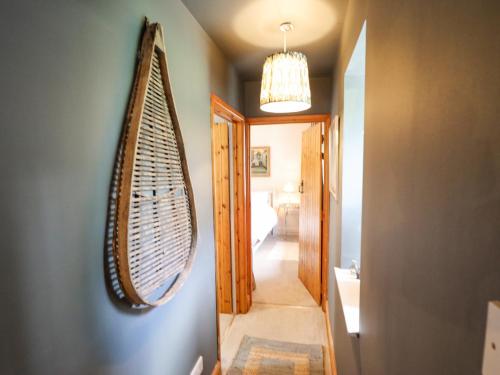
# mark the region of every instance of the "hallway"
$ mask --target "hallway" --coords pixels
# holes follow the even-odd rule
[[[316,307],[317,305],[298,277],[299,244],[297,238],[278,239],[269,235],[261,246],[254,254],[253,262],[256,285],[253,295],[253,302],[257,303],[298,306],[303,306]]]
[[[225,335],[221,350],[222,356],[221,366],[223,374],[227,372],[239,348],[241,341],[245,335],[267,339],[306,344],[318,344],[323,346],[324,364],[325,374],[330,374],[330,365],[327,344],[327,333],[324,312],[316,304],[303,285],[297,277],[298,261],[298,242],[289,240],[276,239],[270,235],[254,255],[254,273],[257,287],[253,295],[253,306],[247,314],[236,315]]]
[[[239,374],[426,375],[500,375],[500,282],[500,0],[438,0],[159,0],[59,1],[21,0],[2,3],[0,29],[1,62],[0,161],[3,177],[0,189],[1,283],[0,375],[204,375]]]

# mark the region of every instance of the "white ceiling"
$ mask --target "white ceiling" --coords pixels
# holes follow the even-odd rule
[[[182,0],[186,6],[209,35],[235,65],[243,80],[260,80],[262,65],[266,56],[283,48],[282,33],[278,28],[281,23],[290,21],[294,24],[295,30],[287,34],[288,47],[305,53],[307,57],[311,76],[323,76],[331,74],[340,38],[341,25],[347,0]]]

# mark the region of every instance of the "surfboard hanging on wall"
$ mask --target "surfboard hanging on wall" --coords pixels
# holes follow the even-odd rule
[[[118,193],[116,201],[116,214],[113,238],[113,254],[122,290],[131,304],[157,306],[169,301],[182,286],[191,270],[195,253],[197,229],[193,195],[183,143],[170,85],[162,27],[157,23],[150,23],[146,20],[138,60],[135,78],[126,118],[120,148],[121,152],[118,176]]]

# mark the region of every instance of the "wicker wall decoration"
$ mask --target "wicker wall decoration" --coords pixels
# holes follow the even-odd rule
[[[162,27],[158,24],[151,24],[146,21],[135,79],[129,105],[120,148],[122,152],[119,173],[116,218],[113,236],[113,252],[121,286],[126,297],[132,304],[156,306],[164,303],[173,297],[182,285],[190,272],[195,252],[196,236],[196,220],[193,196],[182,139],[169,80]]]

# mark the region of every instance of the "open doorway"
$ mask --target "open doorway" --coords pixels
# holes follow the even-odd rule
[[[229,368],[245,337],[250,336],[290,342],[326,345],[326,323],[321,307],[325,308],[327,291],[329,194],[327,189],[329,178],[329,156],[328,135],[330,124],[330,115],[277,116],[273,117],[245,118],[215,95],[212,96],[211,114],[215,257],[217,300],[218,366],[223,372]],[[283,174],[284,178],[271,189],[261,187],[259,197],[251,192],[252,178],[251,171],[272,177],[274,168],[287,169],[271,159],[275,146],[258,145],[261,149],[252,149],[251,135],[253,130],[270,124],[285,130],[285,135],[270,135],[274,139],[288,139],[291,128],[298,133],[296,141],[301,146],[295,154],[295,160],[289,168],[296,172]],[[254,278],[253,256],[258,251],[262,251],[264,266],[269,259],[276,258],[275,266],[279,269],[288,264],[289,272],[279,273],[271,267],[266,270],[257,265],[258,275]],[[265,272],[275,276],[285,276],[280,282],[286,295],[279,290],[262,296],[252,290],[266,291]],[[271,225],[259,229],[260,220],[254,209],[260,204],[268,210],[274,210],[275,215],[271,215]],[[286,275],[293,277],[295,286],[290,293]],[[270,233],[276,242],[265,243]],[[252,233],[262,229],[261,234],[252,239]],[[281,300],[274,299],[271,295],[284,295]],[[287,152],[277,150],[277,155],[284,154],[286,159]],[[267,285],[274,288],[276,283],[271,281]]]
[[[250,159],[252,246],[253,271],[255,283],[252,299],[254,303],[296,306],[314,306],[318,304],[299,277],[300,246],[299,241],[301,214],[301,200],[304,190],[304,179],[303,172],[307,171],[307,166],[301,167],[304,163],[311,162],[302,158],[307,152],[310,145],[308,141],[308,132],[312,127],[311,123],[294,123],[292,124],[276,124],[253,126],[250,133]],[[319,138],[317,147],[319,150],[321,141]],[[319,152],[317,163],[321,162]],[[307,225],[303,218],[302,225]],[[305,215],[315,214],[311,212]]]
[[[323,168],[329,165],[329,139],[330,115],[297,115],[250,118],[246,120],[249,129],[248,146],[249,161],[247,165],[251,189],[250,196],[251,206],[250,210],[252,271],[255,278],[253,300],[257,302],[299,305],[321,304],[325,309],[327,291],[329,194],[328,190],[329,178],[329,168]],[[271,209],[275,211],[274,220]]]
[[[220,366],[221,352],[221,347],[236,313],[246,313],[251,303],[251,280],[247,275],[251,273],[247,251],[250,242],[246,235],[247,213],[245,166],[246,158],[245,152],[246,136],[246,129],[244,117],[234,109],[215,95],[211,96],[211,132],[212,154],[212,186],[213,196],[215,269],[216,293],[216,320],[218,343],[218,366]]]

